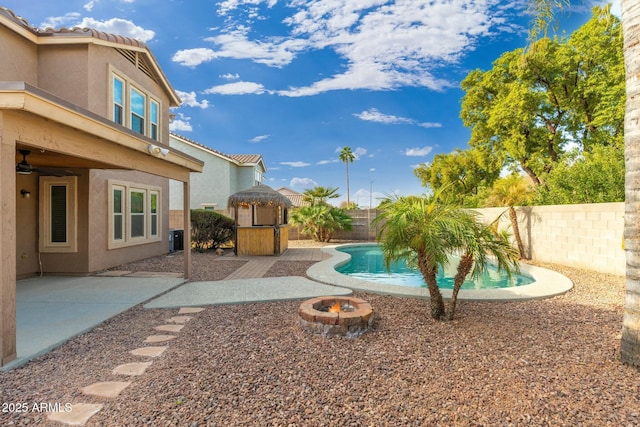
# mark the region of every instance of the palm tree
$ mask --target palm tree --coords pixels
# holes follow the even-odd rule
[[[640,7],[640,3],[634,0],[621,0],[621,6],[627,93],[626,100],[625,125],[624,137],[625,143],[625,164],[626,168],[625,183],[625,218],[624,235],[627,264],[626,269],[626,280],[627,286],[620,352],[622,362],[634,366],[640,366],[640,215],[640,139],[640,134],[638,126],[640,119],[640,80],[636,77],[640,75]]]
[[[351,206],[350,203],[349,177],[348,163],[352,163],[355,159],[355,154],[352,152],[350,147],[346,146],[342,148],[339,157],[339,159],[345,163],[346,167],[346,172],[347,194],[347,207]]]
[[[312,189],[308,189],[303,192],[303,202],[305,202],[312,206],[318,205],[327,204],[329,199],[337,198],[341,195],[337,194],[338,188],[325,187],[321,186],[318,186]]]
[[[507,206],[510,220],[516,242],[518,247],[519,255],[521,259],[528,259],[522,240],[519,229],[517,214],[514,206],[521,206],[530,203],[533,196],[533,192],[530,182],[522,176],[514,174],[496,181],[488,192],[487,203],[488,206]]]
[[[380,205],[381,213],[372,221],[372,227],[380,226],[377,239],[380,244],[387,268],[393,262],[403,259],[409,264],[417,267],[425,280],[430,296],[431,317],[438,320],[445,318],[450,319],[454,316],[458,292],[468,273],[479,274],[488,266],[487,252],[497,257],[499,268],[511,272],[517,265],[515,251],[503,237],[497,236],[477,221],[476,215],[440,198],[442,191],[438,191],[435,195],[422,197],[414,196],[393,196],[384,200]],[[437,270],[447,264],[456,252],[461,254],[458,270],[451,301],[447,311],[437,281]]]

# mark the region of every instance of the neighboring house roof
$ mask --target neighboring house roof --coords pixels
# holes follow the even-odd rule
[[[111,34],[89,28],[65,28],[55,29],[51,28],[39,29],[29,24],[27,20],[18,16],[12,11],[0,5],[0,18],[6,26],[27,39],[38,45],[71,44],[90,43],[114,48],[133,63],[143,72],[160,84],[168,95],[172,106],[179,106],[182,102],[169,82],[149,48],[144,42],[123,36]]]
[[[239,166],[258,166],[262,169],[263,173],[267,171],[263,158],[260,154],[226,154],[206,146],[188,138],[172,132],[170,136],[178,140],[191,145],[208,153],[224,159]]]
[[[304,195],[291,189],[283,187],[276,191],[288,198],[292,202],[293,206],[298,207],[307,205],[307,202],[303,202]]]

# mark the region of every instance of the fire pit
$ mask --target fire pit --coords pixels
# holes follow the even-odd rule
[[[362,299],[350,297],[319,297],[308,300],[302,303],[299,309],[299,315],[300,323],[305,330],[326,336],[339,335],[350,337],[356,337],[361,335],[368,330],[373,322],[373,310],[370,304]]]

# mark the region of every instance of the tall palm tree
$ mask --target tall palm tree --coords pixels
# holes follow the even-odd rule
[[[372,221],[372,226],[380,226],[377,238],[387,267],[394,261],[403,259],[409,264],[417,267],[425,280],[430,296],[431,317],[438,320],[453,318],[459,289],[468,273],[479,274],[488,266],[487,252],[497,256],[499,268],[509,272],[517,266],[515,252],[505,239],[497,236],[486,227],[479,224],[474,214],[442,199],[440,190],[435,195],[422,197],[414,196],[393,196],[384,200],[380,205],[381,213]],[[461,254],[453,296],[447,310],[437,282],[438,268],[446,265],[455,253]]]
[[[625,218],[624,235],[627,264],[626,269],[626,280],[627,288],[621,340],[621,359],[623,363],[640,367],[640,182],[640,82],[638,78],[640,71],[640,3],[636,0],[622,0],[621,4],[626,80],[626,103],[624,139],[625,143],[625,164],[626,168],[625,183]]]
[[[347,194],[347,207],[350,208],[350,201],[349,178],[349,173],[348,164],[353,162],[355,159],[355,155],[352,151],[350,147],[346,146],[342,148],[339,157],[339,159],[345,163],[346,167],[346,172]]]
[[[528,259],[522,240],[519,229],[517,214],[515,207],[529,204],[533,196],[533,192],[531,184],[525,177],[514,174],[496,181],[488,192],[487,203],[488,206],[504,206],[508,207],[509,216],[513,232],[518,248],[519,254],[521,259]]]

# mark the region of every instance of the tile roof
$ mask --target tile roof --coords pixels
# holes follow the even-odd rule
[[[226,158],[234,161],[240,164],[255,164],[259,163],[263,160],[261,154],[226,154],[181,135],[180,135],[171,131],[170,135],[178,139],[181,139],[194,145],[204,150]]]

